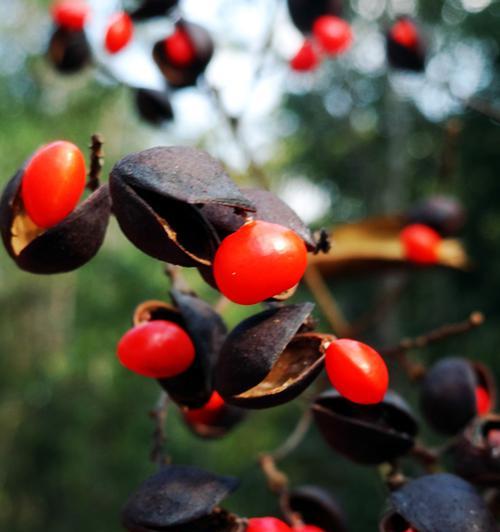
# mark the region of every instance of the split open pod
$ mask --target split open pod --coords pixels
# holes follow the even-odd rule
[[[421,477],[406,484],[401,488],[391,494],[389,500],[390,510],[384,517],[379,528],[379,532],[405,532],[409,529],[421,532],[452,532],[465,531],[497,532],[497,526],[483,499],[469,483],[456,476],[448,474],[435,474]]]
[[[295,26],[304,33],[310,33],[317,18],[324,15],[334,15],[339,16],[342,12],[342,0],[317,0],[313,1],[309,0],[288,0],[288,8],[290,16]]]
[[[387,392],[382,402],[372,405],[362,405],[353,403],[342,397],[336,390],[329,390],[320,395],[313,403],[312,408],[316,424],[327,443],[337,452],[355,462],[370,465],[375,465],[390,461],[407,453],[414,445],[414,439],[418,431],[418,426],[413,414],[406,403],[399,395],[392,391]]]
[[[269,408],[288,402],[298,396],[318,375],[324,367],[324,351],[331,340],[333,336],[310,332],[299,332],[310,315],[314,306],[311,302],[268,309],[241,322],[228,336],[222,348],[215,370],[215,388],[227,402],[246,408]]]
[[[46,229],[37,226],[28,216],[25,210],[21,190],[24,171],[23,166],[7,184],[0,201],[0,230],[5,248],[18,267],[26,271],[37,274],[51,274],[69,272],[82,266],[94,257],[103,243],[109,219],[111,206],[108,185],[103,185],[91,194],[60,222]]]
[[[91,51],[87,39],[83,30],[73,30],[60,27],[56,27],[51,36],[47,52],[47,56],[50,62],[56,70],[62,74],[70,74],[78,72],[91,62]]]
[[[138,306],[134,314],[134,325],[153,320],[166,320],[177,324],[187,332],[195,347],[195,358],[193,364],[184,372],[174,377],[159,380],[160,385],[165,389],[173,400],[180,405],[191,408],[200,408],[208,402],[212,394],[212,375],[213,365],[226,336],[226,328],[220,316],[214,311],[210,305],[195,296],[181,292],[177,290],[172,290],[171,295],[174,305],[169,305],[160,301],[147,301]]]
[[[131,532],[173,531],[178,532],[232,532],[237,530],[236,517],[217,507],[238,485],[238,479],[220,476],[192,467],[180,465],[164,466],[160,471],[143,482],[130,497],[122,511],[122,522],[125,528]]]
[[[426,46],[420,30],[415,22],[408,17],[400,17],[389,30],[386,35],[386,44],[388,61],[392,67],[399,69],[421,72],[425,69],[426,51]]]
[[[221,164],[203,151],[188,147],[157,147],[126,156],[115,165],[110,176],[110,188],[113,204],[113,211],[123,232],[132,243],[146,254],[169,263],[185,266],[210,266],[219,242],[218,234],[201,212],[200,206],[213,203],[226,205],[233,208],[253,211],[254,207],[225,172]]]

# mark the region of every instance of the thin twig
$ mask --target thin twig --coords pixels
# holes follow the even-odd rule
[[[167,263],[165,266],[165,275],[170,279],[172,288],[184,293],[193,294],[193,292],[183,275],[181,267],[173,265]]]
[[[161,466],[169,462],[165,451],[166,435],[165,425],[168,412],[169,398],[165,391],[161,391],[155,406],[150,412],[150,416],[154,421],[153,444],[150,456],[151,461]]]
[[[88,176],[88,180],[86,186],[87,189],[93,192],[100,186],[100,178],[104,164],[103,139],[101,135],[97,134],[93,134],[91,137],[90,152],[90,168]]]

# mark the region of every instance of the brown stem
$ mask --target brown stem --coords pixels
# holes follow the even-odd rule
[[[150,412],[150,416],[154,421],[153,444],[150,456],[151,461],[161,466],[168,463],[165,446],[166,442],[166,434],[165,425],[168,413],[169,397],[164,391],[161,391],[155,406]]]
[[[93,192],[100,186],[100,178],[104,163],[103,139],[101,135],[97,134],[93,134],[91,137],[90,152],[90,168],[88,176],[88,180],[86,185],[87,189]]]
[[[172,288],[184,293],[193,294],[193,292],[183,275],[181,267],[169,264],[165,264],[165,275],[170,279]]]
[[[416,443],[410,452],[411,456],[417,460],[423,466],[427,473],[435,473],[439,470],[440,452],[430,449],[426,447],[420,443]]]

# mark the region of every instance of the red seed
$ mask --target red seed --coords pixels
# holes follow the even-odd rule
[[[477,386],[475,390],[476,404],[477,411],[479,415],[485,415],[490,411],[492,406],[491,401],[491,397],[487,389],[482,386]]]
[[[74,210],[85,188],[86,176],[85,159],[79,148],[70,142],[62,141],[57,141],[44,146],[35,152],[26,166],[22,180],[21,193],[26,213],[37,226],[44,228],[49,228],[59,223]]]
[[[326,350],[326,369],[330,381],[340,394],[352,402],[363,404],[372,404],[379,403],[383,398],[387,390],[389,380],[387,367],[381,356],[373,349],[367,345],[357,341],[348,339],[339,339],[332,342]]]
[[[410,261],[421,264],[433,264],[437,263],[439,256],[439,247],[442,241],[441,237],[434,229],[422,224],[412,224],[403,229],[400,234],[400,240],[403,246],[405,257]]]
[[[346,51],[352,45],[353,36],[351,28],[348,22],[338,17],[331,15],[324,15],[316,19],[313,28],[313,34],[321,48],[327,53],[331,55],[339,54]]]
[[[394,41],[403,46],[407,48],[416,48],[419,43],[419,36],[418,31],[414,23],[410,20],[406,18],[402,18],[395,23],[392,27],[390,31],[390,35]]]
[[[251,221],[224,239],[216,253],[213,266],[213,271],[218,288],[228,299],[239,304],[247,305],[256,304],[292,288],[299,282],[305,271],[307,264],[307,251],[303,240],[293,231],[280,225],[262,221]]]
[[[187,410],[184,415],[187,421],[193,424],[211,425],[216,422],[224,408],[225,403],[221,396],[215,391],[214,391],[206,404],[200,408]]]
[[[185,68],[190,66],[196,59],[196,49],[191,39],[186,31],[179,26],[170,36],[165,39],[164,44],[164,52],[168,60],[174,65],[180,68]]]
[[[319,58],[312,41],[307,38],[303,43],[301,47],[296,54],[290,61],[290,67],[294,70],[300,72],[310,71],[315,69],[319,63]]]
[[[154,378],[166,378],[173,377],[185,371],[192,365],[195,355],[195,348],[190,338],[184,330],[176,324],[168,321],[160,320],[155,320],[142,323],[134,327],[124,334],[118,344],[117,353],[120,362],[128,369],[143,376]]]
[[[59,26],[66,29],[76,31],[81,31],[84,27],[87,19],[90,13],[90,7],[85,0],[59,0],[53,4],[51,11],[54,22]]]
[[[246,532],[290,532],[292,529],[284,522],[276,518],[272,517],[263,517],[261,518],[253,518],[249,519],[247,529],[246,527]]]
[[[134,31],[133,21],[129,15],[125,12],[120,12],[112,16],[107,28],[105,38],[105,49],[111,54],[115,54],[117,53],[127,46],[132,39]]]

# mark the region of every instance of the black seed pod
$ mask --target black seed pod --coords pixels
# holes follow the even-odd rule
[[[333,15],[340,16],[342,12],[342,0],[288,0],[288,7],[291,19],[297,28],[304,33],[308,33],[312,31],[315,20],[322,15]]]
[[[189,418],[189,410],[185,410],[183,417],[184,420],[189,429],[196,435],[201,438],[208,439],[215,439],[223,437],[239,424],[246,416],[246,411],[240,408],[225,403],[217,413],[213,420],[208,423],[207,422],[195,421]]]
[[[132,494],[122,511],[122,521],[126,529],[133,531],[148,530],[193,530],[214,530],[212,520],[216,521],[221,518],[221,512],[215,508],[223,499],[237,487],[238,482],[235,478],[219,476],[193,467],[178,465],[170,465],[164,467],[156,474],[150,477]],[[200,523],[200,527],[196,528],[195,523]]]
[[[190,337],[195,347],[195,360],[188,370],[177,376],[159,380],[160,385],[165,389],[173,400],[182,406],[193,408],[198,408],[204,405],[210,398],[213,390],[212,381],[212,373],[215,360],[226,337],[226,328],[220,316],[204,301],[192,295],[187,294],[172,289],[171,294],[175,308],[159,301],[149,301],[139,305],[134,314],[134,324],[152,320],[165,320],[174,322],[184,329]]]
[[[484,501],[470,484],[456,476],[448,474],[436,474],[421,477],[408,483],[398,490],[392,493],[389,500],[391,508],[390,512],[384,517],[379,528],[380,532],[402,532],[410,527],[419,532],[496,532],[497,528],[493,518],[486,506]]]
[[[153,48],[153,58],[170,85],[175,88],[181,88],[195,85],[198,78],[205,70],[213,55],[214,51],[214,43],[208,31],[199,25],[182,20],[176,23],[176,31],[183,31],[193,47],[194,53],[194,59],[189,65],[185,66],[176,65],[167,55],[165,49],[164,40],[158,41]]]
[[[386,44],[388,61],[392,67],[399,69],[416,71],[417,72],[423,71],[425,67],[425,48],[421,38],[419,37],[416,46],[407,46],[395,40],[391,30],[389,30],[386,35]],[[402,17],[398,20],[414,25],[414,22],[407,17]]]
[[[110,178],[110,189],[113,202],[113,211],[123,232],[133,244],[150,256],[174,264],[185,266],[210,265],[219,243],[218,237],[212,226],[201,213],[199,206],[209,203],[218,203],[248,210],[254,210],[251,204],[241,193],[218,162],[203,151],[187,147],[157,147],[126,156],[113,167]]]
[[[69,74],[77,72],[86,66],[91,61],[91,51],[84,32],[57,27],[51,36],[47,53],[47,57],[56,70],[64,74]]]
[[[139,22],[157,17],[165,16],[168,12],[171,9],[178,4],[178,0],[143,0],[138,7],[129,14],[134,21]]]
[[[424,416],[430,425],[436,430],[445,434],[457,434],[477,415],[476,394],[476,388],[481,385],[487,392],[493,404],[495,399],[495,388],[493,380],[487,368],[479,364],[473,364],[468,360],[460,358],[445,358],[436,363],[427,373],[421,387],[421,405]]]
[[[429,226],[433,228],[443,236],[450,236],[458,234],[465,224],[466,216],[463,205],[455,198],[444,196],[432,196],[416,204],[408,210],[405,216],[405,220],[408,224],[421,223]]]
[[[324,364],[324,350],[333,337],[316,333],[297,333],[312,312],[313,303],[304,303],[266,310],[243,321],[231,332],[223,346],[215,371],[215,383],[217,391],[227,402],[246,408],[268,408],[290,401],[299,395],[318,375]]]
[[[347,528],[345,515],[335,497],[328,491],[318,486],[302,486],[292,490],[289,494],[289,502],[291,509],[299,514],[305,524],[316,526],[326,532],[345,532]]]
[[[135,91],[135,100],[138,112],[141,118],[147,122],[155,126],[159,126],[174,119],[174,115],[171,103],[166,93],[162,91],[147,89],[139,89]]]
[[[361,405],[350,402],[334,390],[330,390],[320,395],[313,404],[312,409],[316,423],[327,443],[336,451],[355,462],[371,465],[380,464],[391,460],[405,454],[413,447],[418,428],[416,421],[409,407],[403,399],[394,392],[389,391],[381,403],[373,405]]]
[[[47,229],[42,229],[36,226],[25,213],[21,195],[21,183],[25,168],[21,168],[7,184],[0,201],[0,230],[5,248],[18,267],[26,271],[37,274],[51,274],[69,272],[82,266],[94,257],[102,245],[110,216],[110,200],[108,186],[103,185],[78,206],[66,218],[56,225]]]

